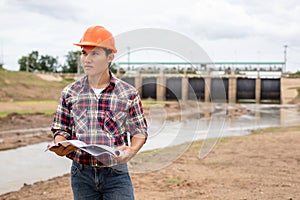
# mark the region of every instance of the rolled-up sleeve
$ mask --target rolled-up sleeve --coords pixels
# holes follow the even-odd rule
[[[141,100],[138,94],[136,92],[135,94],[131,96],[131,103],[129,109],[129,114],[126,121],[126,126],[131,136],[133,136],[137,134],[143,134],[146,138],[148,137],[147,128],[147,122],[145,117],[143,111]]]
[[[51,129],[52,132],[54,137],[57,135],[61,135],[65,137],[67,139],[71,139],[71,120],[70,111],[66,102],[65,93],[65,91],[64,90],[61,94],[60,100],[55,113],[54,118]]]

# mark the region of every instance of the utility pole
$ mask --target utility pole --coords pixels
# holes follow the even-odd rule
[[[29,72],[29,55],[26,59],[26,72]]]
[[[287,58],[287,49],[288,45],[284,45],[284,67],[283,72],[286,72]]]
[[[1,40],[1,56],[0,65],[0,69],[3,68],[4,63],[4,59],[3,48],[3,44]]]
[[[77,75],[80,75],[81,73],[81,66],[80,61],[81,63],[80,56],[79,54],[77,57]],[[76,54],[75,53],[75,55],[76,55]]]
[[[130,47],[129,46],[127,47],[128,53],[128,70],[130,70]]]

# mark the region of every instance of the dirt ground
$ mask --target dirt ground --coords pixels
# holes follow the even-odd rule
[[[157,171],[145,173],[131,173],[132,180],[134,185],[136,199],[208,199],[232,200],[277,199],[295,200],[300,198],[300,173],[299,169],[300,163],[300,127],[282,127],[241,137],[223,138],[208,156],[202,160],[198,158],[199,151],[201,147],[201,142],[196,142],[177,160],[167,167]],[[36,114],[24,115],[12,114],[4,118],[0,118],[0,149],[14,148],[43,141],[51,141],[51,134],[49,130],[52,121],[53,115]],[[23,188],[18,191],[0,195],[0,200],[9,200],[72,199],[72,194],[69,179],[69,173],[61,177],[58,177],[45,181],[38,182],[31,185],[24,184]],[[235,108],[239,114],[247,111]],[[167,109],[176,110],[176,107],[169,106]],[[27,131],[20,131],[25,128]]]
[[[46,141],[52,141],[52,136],[50,129],[51,123],[53,119],[53,115],[51,114],[48,115],[44,114],[17,114],[13,113],[4,118],[0,118],[0,150],[4,150],[11,149],[19,147]]]
[[[300,163],[300,134],[299,129],[287,128],[279,128],[267,133],[261,133],[240,137],[225,139],[219,143],[215,149],[204,159],[197,158],[201,143],[196,143],[183,155],[168,167],[155,172],[131,174],[135,190],[136,199],[194,199],[247,200],[262,199],[295,200],[300,198],[300,173],[299,169]],[[32,185],[26,185],[19,191],[5,194],[0,196],[0,200],[13,200],[20,199],[24,200],[57,199],[72,199],[72,196],[69,179],[69,174],[64,176],[55,178],[46,181],[38,182]]]

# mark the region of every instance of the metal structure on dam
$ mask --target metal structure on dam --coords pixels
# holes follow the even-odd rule
[[[208,63],[161,62],[120,62],[115,64],[118,66],[118,77],[137,88],[141,97],[145,99],[149,98],[159,100],[197,100],[205,102],[220,102],[237,103],[241,102],[258,103],[282,103],[281,94],[282,70],[286,62],[230,62]],[[127,73],[120,73],[125,70]]]

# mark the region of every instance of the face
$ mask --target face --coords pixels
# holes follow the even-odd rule
[[[114,56],[113,54],[107,55],[106,54],[104,50],[100,47],[82,47],[81,61],[85,72],[88,76],[92,76],[96,75],[97,76],[109,71],[108,67],[109,63],[113,61]]]

